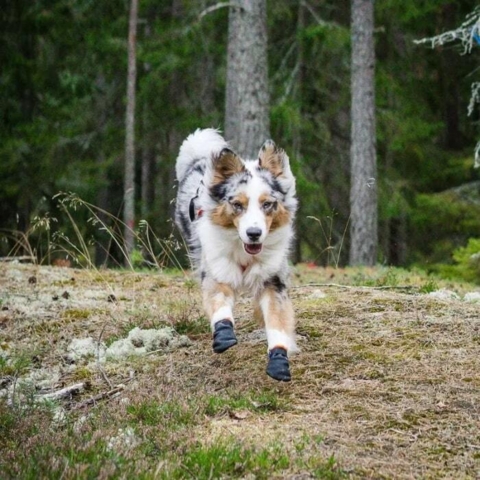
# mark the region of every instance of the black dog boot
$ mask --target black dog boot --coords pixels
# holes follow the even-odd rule
[[[231,347],[237,344],[237,340],[233,328],[233,324],[230,320],[226,319],[215,323],[213,337],[213,349],[215,353],[221,353],[225,351]]]
[[[287,382],[291,380],[291,376],[289,367],[289,363],[286,349],[280,347],[276,347],[269,351],[268,355],[269,359],[268,361],[266,373],[275,380]]]

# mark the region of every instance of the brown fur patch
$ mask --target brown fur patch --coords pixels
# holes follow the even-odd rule
[[[276,200],[274,199],[267,193],[262,193],[264,194],[260,195],[259,200],[260,205],[267,201],[272,201]]]
[[[290,299],[286,293],[278,293],[272,288],[267,287],[258,300],[257,304],[263,315],[266,328],[276,329],[284,332],[289,335],[293,335],[295,330],[295,323],[293,307]],[[266,295],[269,299],[267,312],[260,308],[260,302]]]
[[[215,283],[213,287],[208,289],[203,292],[203,298],[204,308],[210,319],[214,315],[216,311],[225,306],[230,306],[234,303],[235,296],[234,292],[232,288],[226,284],[222,283]]]
[[[281,203],[277,202],[277,208],[267,213],[266,214],[266,220],[268,232],[288,224],[290,220],[290,214]],[[259,201],[260,205],[267,201],[272,201],[276,200],[269,195],[265,193],[259,197]]]
[[[212,211],[211,218],[212,222],[220,226],[227,228],[231,228],[238,227],[238,220],[242,213],[239,214],[234,212],[232,206],[224,203],[218,206]],[[238,202],[242,205],[244,210],[246,210],[248,206],[248,198],[245,193],[241,192],[232,200],[232,203]]]
[[[235,226],[234,220],[235,218],[232,211],[230,206],[226,204],[221,204],[214,209],[211,214],[211,221],[215,224],[221,226],[225,228],[234,228]]]
[[[266,169],[270,171],[275,178],[283,174],[283,157],[286,153],[282,150],[277,148],[274,143],[268,143],[262,147],[259,156],[259,163],[261,167]]]
[[[274,230],[278,228],[288,224],[290,221],[290,213],[283,205],[279,203],[276,210],[272,214],[272,221],[270,226],[270,230]]]
[[[212,186],[222,182],[234,174],[239,173],[245,170],[244,164],[240,157],[230,150],[228,149],[223,149],[220,153],[214,160],[214,176],[212,182]]]
[[[249,200],[247,196],[244,192],[240,192],[232,201],[233,204],[233,202],[237,202],[241,203],[244,209],[245,210],[246,210],[248,206]]]

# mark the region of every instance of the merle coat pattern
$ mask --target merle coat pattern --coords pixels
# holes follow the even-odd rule
[[[175,217],[176,223],[188,243],[192,265],[201,279],[204,305],[214,333],[214,350],[220,352],[235,344],[233,308],[236,296],[241,292],[249,292],[254,298],[256,317],[265,324],[270,361],[284,351],[288,353],[296,351],[294,314],[286,288],[289,272],[287,259],[293,235],[293,222],[297,206],[295,182],[286,153],[269,140],[261,147],[257,160],[244,160],[234,153],[218,131],[204,128],[193,133],[182,143],[176,165],[178,188]],[[279,380],[289,380],[290,373],[278,376],[269,366],[267,373]],[[281,360],[289,369],[286,355]],[[222,338],[230,338],[229,342],[222,344]]]

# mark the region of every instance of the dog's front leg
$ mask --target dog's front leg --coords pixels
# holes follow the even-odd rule
[[[234,323],[233,314],[233,308],[235,299],[235,295],[233,289],[225,283],[219,283],[206,279],[203,285],[203,294],[204,308],[210,320],[213,333],[213,349],[215,353],[221,353],[238,343],[233,328]]]
[[[259,296],[257,301],[264,320],[268,345],[268,357],[267,374],[276,380],[285,381],[289,381],[291,377],[288,358],[288,353],[296,350],[295,333],[295,324],[293,308],[291,301],[288,296],[285,284],[276,277],[274,277],[274,281],[265,283],[265,288]]]

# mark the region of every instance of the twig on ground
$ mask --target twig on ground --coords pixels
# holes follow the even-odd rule
[[[34,257],[30,256],[12,256],[10,257],[0,257],[0,262],[4,262],[8,263],[9,262],[11,263],[16,261],[21,262],[29,262],[34,263]]]
[[[117,395],[120,392],[125,389],[125,384],[119,384],[114,388],[110,390],[96,395],[85,401],[72,406],[71,409],[73,410],[77,410],[94,404],[101,400],[106,399],[110,399]]]
[[[388,290],[418,290],[419,287],[415,286],[357,286],[345,285],[330,283],[310,283],[308,284],[293,286],[290,288],[295,289],[309,287],[328,287],[348,289],[355,289]]]
[[[83,383],[78,383],[64,388],[57,391],[45,394],[38,396],[39,399],[52,400],[58,400],[72,397],[72,396],[80,393],[84,390],[86,385],[84,381]]]

